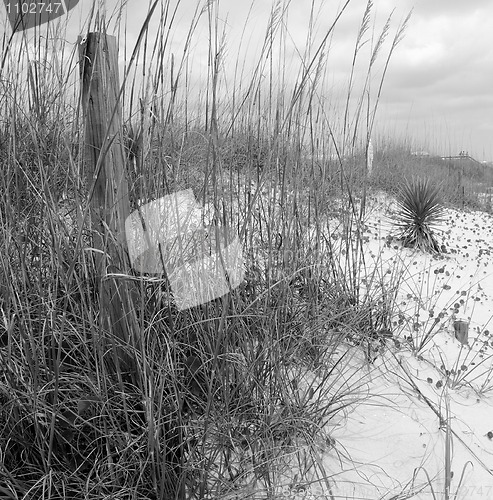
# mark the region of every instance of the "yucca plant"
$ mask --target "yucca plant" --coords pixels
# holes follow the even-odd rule
[[[405,246],[419,249],[427,252],[440,253],[442,249],[435,236],[435,232],[444,221],[444,208],[441,202],[440,185],[433,185],[428,178],[415,178],[411,181],[406,180],[399,193],[397,199],[398,208],[393,223],[398,230],[398,239],[402,241]]]

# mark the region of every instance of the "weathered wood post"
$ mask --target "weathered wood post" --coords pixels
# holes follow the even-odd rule
[[[125,274],[130,270],[126,251],[125,220],[130,212],[127,182],[125,172],[125,155],[123,146],[121,105],[119,101],[119,81],[116,37],[100,33],[89,33],[84,37],[79,37],[80,72],[82,89],[82,106],[85,122],[85,144],[86,150],[85,173],[90,199],[90,219],[96,269],[101,297],[101,327],[111,333],[113,338],[123,345],[136,345],[137,321],[130,297],[127,281],[108,277],[108,273]],[[132,358],[113,342],[114,361],[120,364],[121,369],[127,371],[135,369]]]

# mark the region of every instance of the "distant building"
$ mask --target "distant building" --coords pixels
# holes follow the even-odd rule
[[[441,156],[442,160],[456,162],[471,162],[476,164],[481,165],[481,162],[478,161],[469,155],[469,153],[465,151],[460,151],[459,155],[453,156],[446,156],[442,157]]]

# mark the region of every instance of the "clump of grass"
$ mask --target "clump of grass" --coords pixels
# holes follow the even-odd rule
[[[426,252],[441,253],[441,247],[436,238],[436,232],[443,221],[444,213],[444,208],[441,202],[440,191],[440,186],[433,185],[429,178],[415,178],[411,181],[406,180],[399,192],[397,199],[398,207],[394,223],[398,231],[398,237],[406,247],[415,248]]]

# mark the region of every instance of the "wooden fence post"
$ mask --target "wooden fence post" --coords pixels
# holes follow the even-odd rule
[[[96,32],[79,38],[80,71],[82,90],[82,106],[85,122],[85,176],[89,190],[91,215],[90,220],[95,263],[101,297],[101,327],[112,334],[114,361],[125,371],[135,370],[133,358],[122,346],[136,346],[138,329],[137,320],[130,296],[129,281],[107,277],[113,273],[127,274],[129,270],[128,256],[126,252],[125,221],[130,212],[127,182],[125,168],[125,154],[123,146],[122,115],[119,99],[119,81],[116,37]]]

